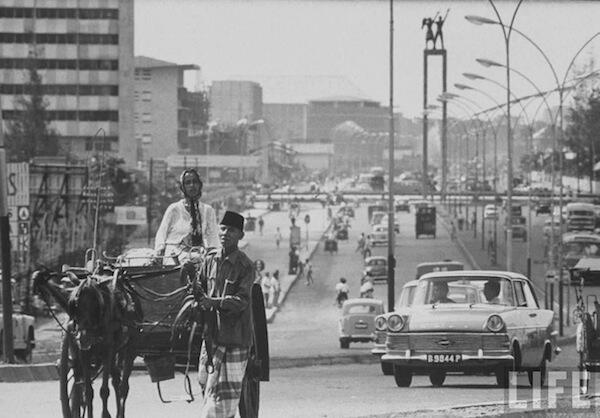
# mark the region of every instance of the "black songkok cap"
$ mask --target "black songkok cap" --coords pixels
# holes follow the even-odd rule
[[[221,225],[225,225],[237,228],[241,231],[243,231],[244,223],[244,217],[240,214],[236,212],[230,211],[226,211],[220,223]]]

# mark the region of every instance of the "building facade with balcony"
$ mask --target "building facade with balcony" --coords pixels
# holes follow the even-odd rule
[[[202,103],[198,93],[188,91],[184,86],[184,72],[189,71],[199,71],[199,67],[193,64],[181,65],[144,56],[135,56],[135,88],[134,92],[135,108],[135,137],[137,145],[137,161],[145,162],[152,158],[164,159],[168,155],[183,153],[190,151],[190,137],[201,128],[201,121],[198,116],[201,112]]]
[[[74,156],[85,160],[91,154],[104,151],[123,157],[128,164],[135,163],[136,151],[134,138],[133,85],[134,60],[133,53],[133,0],[88,0],[84,2],[72,0],[0,0],[0,102],[4,124],[17,116],[21,110],[17,99],[27,95],[27,85],[29,81],[29,68],[35,68],[41,77],[43,97],[47,103],[47,113],[51,122],[50,126],[59,136],[59,145]]]

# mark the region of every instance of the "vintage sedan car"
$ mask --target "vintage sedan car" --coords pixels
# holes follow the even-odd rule
[[[388,245],[388,229],[386,225],[374,225],[370,234],[371,236],[371,246],[384,245]]]
[[[430,272],[449,271],[464,270],[464,265],[462,262],[454,261],[447,259],[446,260],[433,262],[425,262],[417,264],[416,273],[416,279],[419,279],[423,275]]]
[[[351,342],[371,342],[375,340],[375,317],[383,313],[383,302],[379,300],[371,298],[356,298],[346,300],[342,307],[342,315],[339,321],[339,340],[341,349],[348,349]]]
[[[395,211],[398,212],[402,211],[406,212],[410,212],[410,205],[408,201],[409,200],[399,200],[395,202]]]
[[[453,300],[472,303],[479,303],[483,298],[479,289],[473,286],[457,284],[450,284],[449,289],[449,294]],[[386,349],[387,329],[378,327],[378,322],[382,321],[386,322],[386,313],[375,318],[376,329],[375,334],[375,342],[371,354],[381,357],[386,353]],[[400,295],[397,299],[399,308],[411,306],[413,302],[415,291],[417,287],[418,280],[411,280],[403,285]],[[382,371],[384,375],[393,375],[393,363],[380,361]]]
[[[367,280],[373,281],[380,280],[387,280],[388,271],[387,264],[387,257],[383,256],[372,256],[366,258],[364,262],[365,268],[363,274],[363,282]]]
[[[553,311],[540,309],[531,281],[519,273],[498,271],[465,270],[460,271],[427,273],[419,279],[411,307],[400,307],[376,320],[377,331],[387,331],[386,352],[381,358],[381,362],[393,363],[393,372],[397,386],[406,387],[410,385],[413,375],[420,374],[428,375],[433,386],[442,386],[447,372],[468,374],[481,373],[494,373],[498,386],[505,387],[509,384],[509,371],[528,371],[530,382],[534,380],[534,373],[539,372],[543,383],[546,372],[546,363],[559,351],[555,346],[556,333],[553,329]],[[478,289],[473,295],[476,299],[462,296],[460,301],[455,293],[457,289],[464,289],[468,292]]]
[[[590,257],[595,258],[600,257],[600,236],[587,232],[567,232],[562,235],[563,266],[568,269],[574,267],[581,259]]]
[[[484,219],[498,219],[498,212],[496,206],[492,204],[491,204],[484,206]]]
[[[28,315],[21,313],[20,307],[14,305],[13,310],[13,347],[15,356],[22,361],[30,364],[32,360],[32,352],[35,347],[34,320],[33,316]],[[0,344],[2,342],[3,328],[3,315],[0,310]],[[2,354],[3,348],[1,344],[0,345],[0,354]]]

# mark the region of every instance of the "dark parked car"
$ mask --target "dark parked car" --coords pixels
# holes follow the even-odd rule
[[[550,214],[551,212],[551,206],[550,202],[540,202],[536,205],[535,209],[535,213],[536,215],[543,214]]]

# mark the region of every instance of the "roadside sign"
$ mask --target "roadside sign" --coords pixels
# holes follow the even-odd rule
[[[147,225],[147,208],[144,206],[115,206],[114,210],[116,217],[116,225]]]
[[[308,214],[306,214],[304,218],[304,222],[307,224],[309,224],[311,219],[310,220],[310,215]]]
[[[17,216],[19,221],[29,221],[30,215],[30,211],[28,206],[18,206],[17,212]]]

